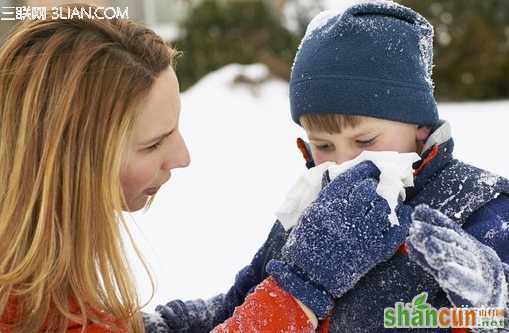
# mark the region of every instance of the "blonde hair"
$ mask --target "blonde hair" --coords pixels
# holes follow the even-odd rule
[[[358,126],[362,122],[364,118],[363,116],[359,116],[342,114],[304,114],[299,119],[304,129],[308,131],[321,132],[325,132],[333,134],[336,133],[341,133],[343,129],[348,127],[351,128]]]
[[[12,323],[1,323],[0,332],[5,327],[13,332],[37,332],[44,327],[50,332],[64,332],[71,320],[87,327],[90,322],[136,333],[144,331],[138,296],[121,237],[121,224],[126,231],[150,278],[153,298],[154,281],[121,216],[126,204],[119,179],[128,140],[139,104],[147,94],[159,74],[173,65],[177,53],[152,31],[129,20],[50,19],[19,22],[0,50],[0,177],[2,184],[0,195],[0,316],[10,311],[11,301],[15,301],[15,318]],[[87,6],[83,4],[66,4],[65,8]],[[78,313],[69,306],[73,302],[77,305]]]

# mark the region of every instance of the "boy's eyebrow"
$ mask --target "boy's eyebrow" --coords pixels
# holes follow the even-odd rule
[[[312,135],[308,135],[308,139],[311,140],[322,141],[326,141],[327,139],[316,137]]]
[[[369,134],[374,131],[376,130],[372,128],[368,128],[370,129],[366,129],[360,132],[356,133],[353,135],[351,136],[354,137],[358,137]]]
[[[314,134],[309,134],[308,137],[309,141],[328,141],[330,140],[326,138],[322,138],[312,135]]]
[[[140,144],[141,145],[147,145],[151,143],[153,143],[160,140],[161,139],[170,135],[174,130],[173,128],[171,131],[164,133],[153,138],[145,142]]]
[[[365,135],[378,130],[378,128],[376,125],[370,124],[360,124],[357,126],[353,127],[354,131],[353,135],[349,136],[353,138]]]

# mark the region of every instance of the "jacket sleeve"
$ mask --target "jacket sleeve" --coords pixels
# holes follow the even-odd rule
[[[279,256],[280,250],[286,241],[287,233],[279,221],[276,221],[273,226],[266,241],[258,251],[249,265],[243,268],[236,276],[234,286],[225,294],[221,294],[207,300],[199,300],[185,301],[177,300],[171,301],[166,304],[157,306],[153,314],[144,313],[145,329],[147,333],[194,333],[209,332],[232,315],[236,307],[242,304],[246,296],[259,284],[268,276],[265,270],[266,263],[271,259]]]
[[[489,202],[473,214],[465,224],[463,228],[482,243],[494,249],[503,263],[506,279],[509,284],[509,196],[502,194]],[[505,327],[509,327],[509,318],[507,317],[509,310],[506,310]],[[507,332],[503,328],[500,332]],[[509,304],[507,304],[507,309],[509,309]]]
[[[486,204],[469,217],[469,218],[463,226],[466,231],[477,239],[482,243],[494,249],[503,263],[509,264],[509,196],[507,196],[502,194],[497,197]]]
[[[236,308],[232,316],[222,324],[216,327],[211,333],[243,332],[297,332],[306,333],[315,331],[312,323],[294,298],[288,293],[278,286],[275,280],[269,277],[256,288],[253,293],[249,294],[242,305]]]

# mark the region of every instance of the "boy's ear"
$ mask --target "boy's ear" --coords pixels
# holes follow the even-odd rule
[[[427,126],[423,126],[421,125],[417,127],[416,138],[417,141],[420,142],[425,142],[431,133],[431,128]]]
[[[430,127],[419,125],[417,128],[416,137],[416,141],[417,149],[416,153],[421,154],[424,147],[426,141],[431,133],[432,129]]]
[[[311,151],[309,144],[302,139],[301,138],[297,138],[297,146],[302,154],[304,159],[306,163],[306,167],[309,169],[315,166],[315,163],[312,156]]]

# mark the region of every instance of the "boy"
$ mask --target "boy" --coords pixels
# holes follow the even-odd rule
[[[325,178],[322,192],[291,232],[276,221],[267,241],[250,264],[238,274],[235,285],[227,294],[218,296],[207,302],[200,301],[188,302],[174,301],[156,309],[175,332],[206,331],[231,316],[235,306],[245,302],[226,323],[226,327],[237,327],[231,323],[248,322],[244,329],[255,331],[256,321],[265,320],[260,313],[282,318],[287,314],[276,310],[270,313],[270,304],[250,293],[257,284],[266,285],[267,271],[275,282],[304,305],[309,318],[325,319],[320,326],[320,332],[379,332],[384,330],[383,310],[397,302],[409,302],[421,292],[428,292],[428,302],[433,306],[502,306],[507,300],[507,284],[502,262],[509,262],[509,229],[505,223],[509,218],[509,181],[463,163],[452,158],[453,143],[448,124],[438,119],[431,80],[432,54],[432,28],[426,20],[408,8],[388,2],[374,2],[351,7],[342,15],[331,15],[311,24],[296,56],[290,84],[292,120],[305,128],[312,148],[304,151],[309,167],[327,161],[343,162],[352,159],[363,150],[391,150],[401,152],[418,152],[423,159],[415,165],[415,186],[407,191],[406,201],[400,204],[398,211],[400,227],[388,228],[387,204],[376,195],[377,169],[371,163],[362,163],[330,182]],[[276,300],[285,298],[282,294],[267,292]],[[474,274],[458,276],[463,272],[481,273],[480,279]],[[439,332],[451,330],[430,329],[417,331]],[[272,332],[266,325],[262,332]],[[286,328],[284,332],[300,332]],[[413,210],[413,225],[409,227]]]
[[[438,119],[431,78],[432,60],[432,27],[423,17],[409,9],[391,2],[373,2],[352,7],[341,15],[322,15],[310,24],[295,59],[290,82],[290,101],[293,120],[304,128],[310,141],[310,149],[304,151],[309,166],[327,161],[343,162],[355,158],[362,150],[410,152],[418,152],[422,159],[414,165],[415,186],[407,190],[405,204],[415,209],[407,245],[386,262],[379,262],[336,300],[328,330],[332,332],[378,332],[384,330],[383,311],[385,307],[393,307],[396,302],[411,302],[413,297],[423,292],[428,292],[428,303],[435,307],[468,306],[505,307],[507,300],[507,286],[501,261],[509,264],[509,181],[452,158],[453,142],[448,123]],[[287,244],[283,249],[286,272],[296,266],[306,271],[304,260],[295,254],[305,250]],[[268,269],[284,289],[291,290],[286,280],[269,264]],[[311,228],[303,228],[294,239],[304,239]],[[373,256],[373,247],[365,249],[365,256]],[[313,225],[314,230],[322,230],[320,226]],[[300,300],[308,304],[304,295]],[[409,248],[411,261],[406,255]],[[441,329],[429,329],[435,333]]]

